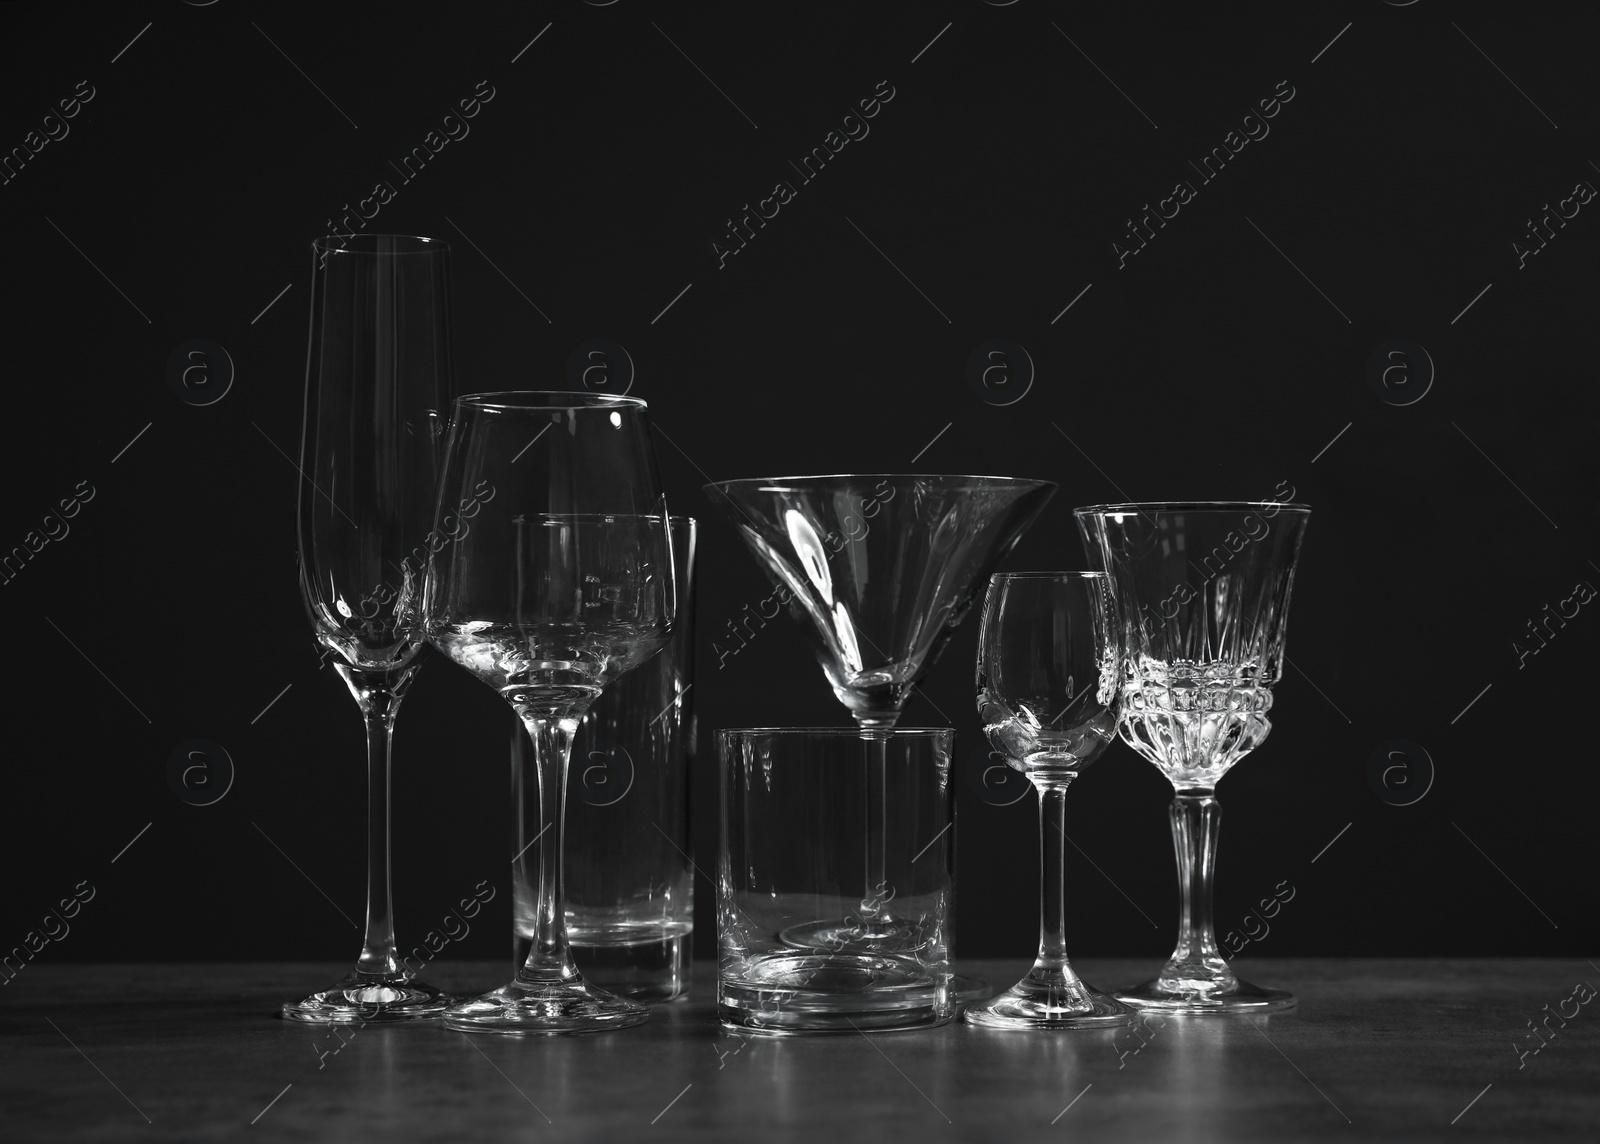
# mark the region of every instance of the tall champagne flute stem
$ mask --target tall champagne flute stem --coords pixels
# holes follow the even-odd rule
[[[363,949],[356,967],[361,974],[389,977],[402,972],[396,953],[391,892],[391,781],[392,736],[396,715],[415,671],[411,665],[397,671],[362,669],[339,663],[336,668],[359,705],[365,723],[368,753],[367,796],[367,911]]]
[[[529,953],[516,978],[521,984],[536,986],[564,984],[580,977],[571,957],[565,926],[564,895],[562,872],[565,798],[571,746],[581,718],[581,714],[520,713],[531,737],[538,798],[538,873],[534,914],[535,930]]]
[[[1208,792],[1187,792],[1179,791],[1171,804],[1170,813],[1180,886],[1180,916],[1178,942],[1165,974],[1184,978],[1230,976],[1216,944],[1213,919],[1213,879],[1220,819],[1220,802]]]

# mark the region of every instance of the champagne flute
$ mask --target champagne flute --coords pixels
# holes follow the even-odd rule
[[[390,887],[390,760],[394,718],[416,671],[423,642],[418,604],[436,496],[439,456],[451,387],[447,245],[428,238],[372,234],[318,239],[313,245],[313,293],[301,452],[298,518],[301,589],[319,642],[336,656],[334,666],[354,697],[366,723],[368,750],[367,845],[367,909],[364,945],[355,970],[336,985],[282,1006],[285,1018],[315,1022],[420,1019],[440,1016],[451,998],[410,976],[397,957]]]
[[[429,564],[424,607],[429,641],[499,693],[524,721],[532,743],[539,798],[538,877],[531,947],[512,983],[448,1009],[449,1028],[517,1034],[579,1032],[630,1026],[648,1019],[648,1008],[586,982],[570,957],[561,870],[565,793],[572,740],[582,718],[606,685],[665,646],[671,634],[676,595],[671,533],[643,400],[587,394],[519,392],[472,395],[455,402],[435,532],[450,541],[438,548]]]

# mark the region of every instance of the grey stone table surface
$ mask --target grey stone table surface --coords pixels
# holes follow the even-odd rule
[[[689,999],[658,1008],[644,1027],[590,1036],[520,1038],[453,1033],[438,1025],[364,1026],[340,1038],[276,1018],[277,1003],[335,979],[344,967],[331,964],[29,965],[0,991],[0,1140],[564,1141],[569,1140],[1224,1140],[1228,1141],[1600,1139],[1600,1006],[1588,1007],[1600,970],[1585,960],[1240,960],[1247,977],[1298,993],[1299,1008],[1267,1018],[1174,1018],[1139,1032],[1001,1033],[961,1025],[904,1033],[778,1039],[735,1036],[714,1018],[714,964],[700,962]],[[438,962],[428,979],[460,992],[492,987],[508,973],[504,963]],[[1083,960],[1079,971],[1100,987],[1128,986],[1153,971],[1150,962]],[[998,986],[1019,977],[1024,963],[984,961],[959,966]]]

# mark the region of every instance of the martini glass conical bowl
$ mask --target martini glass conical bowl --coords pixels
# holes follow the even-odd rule
[[[861,728],[868,829],[862,902],[857,916],[783,936],[794,945],[835,948],[848,944],[887,952],[902,951],[910,930],[893,917],[894,887],[886,880],[888,832],[884,735],[894,728],[912,691],[943,650],[995,568],[1039,515],[1058,487],[1050,481],[970,475],[854,474],[743,479],[709,484],[704,489],[735,526],[805,632],[835,694]],[[959,978],[954,985],[958,1001],[988,994],[982,983]]]

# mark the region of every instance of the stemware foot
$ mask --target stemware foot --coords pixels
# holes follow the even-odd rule
[[[650,1011],[646,1006],[611,993],[580,978],[569,982],[534,986],[518,981],[450,1007],[445,1016],[445,1027],[458,1031],[526,1035],[593,1032],[637,1026],[649,1019]]]
[[[1162,977],[1116,993],[1117,1000],[1134,1009],[1183,1014],[1219,1014],[1271,1012],[1294,1007],[1298,999],[1289,992],[1261,988],[1236,977],[1224,982],[1189,981]]]
[[[285,1019],[313,1023],[349,1024],[374,1021],[392,1022],[437,1019],[457,998],[423,982],[409,979],[399,974],[373,974],[354,971],[333,988],[315,993],[299,1001],[283,1003],[281,1011]]]
[[[1093,988],[1080,980],[1038,980],[1031,976],[982,1005],[969,1005],[964,1012],[965,1022],[987,1028],[1019,1030],[1091,1029],[1125,1026],[1132,1022],[1132,1011],[1116,999]]]

